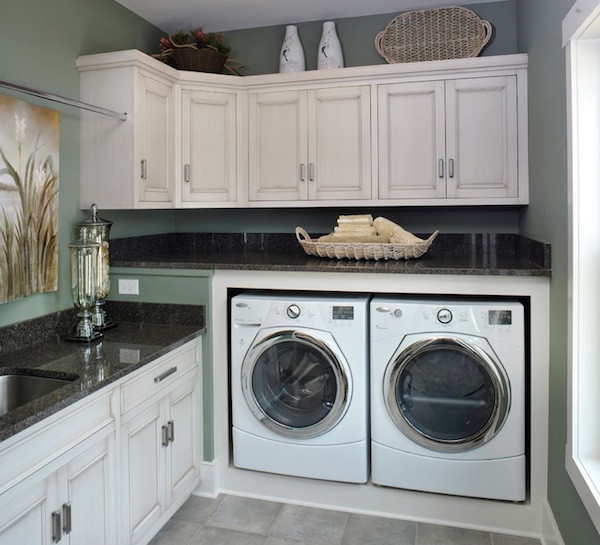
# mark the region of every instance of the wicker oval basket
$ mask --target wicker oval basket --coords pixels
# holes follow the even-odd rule
[[[343,259],[392,260],[418,258],[427,251],[438,234],[437,230],[427,239],[414,244],[370,243],[321,242],[317,239],[311,239],[308,233],[301,227],[296,227],[296,236],[306,254],[321,257]]]
[[[377,51],[390,63],[401,63],[476,57],[489,42],[493,34],[493,27],[488,21],[482,20],[475,12],[463,7],[450,7],[446,8],[420,10],[403,13],[392,20],[383,31],[377,34],[375,44]]]
[[[215,50],[206,47],[200,49],[188,47],[175,47],[173,50],[173,59],[174,67],[179,70],[193,71],[213,73],[221,73],[227,60],[228,56]]]

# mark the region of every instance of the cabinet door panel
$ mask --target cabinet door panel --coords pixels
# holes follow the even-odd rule
[[[33,485],[28,485],[28,480],[0,496],[0,545],[33,544],[38,545],[50,545],[52,541],[52,511],[56,509],[56,477],[53,475],[48,478]]]
[[[323,89],[308,92],[309,144],[309,198],[320,200],[351,199],[367,199],[371,197],[371,139],[370,90],[367,86]]]
[[[516,91],[516,76],[503,77],[477,78],[448,81],[446,89],[447,148],[448,161],[454,160],[454,173],[450,172],[447,181],[448,197],[516,197],[518,193],[518,145]]]
[[[122,442],[123,452],[123,465],[125,469],[126,482],[124,498],[124,505],[128,511],[128,521],[129,537],[132,542],[136,541],[138,535],[142,534],[146,527],[157,520],[162,513],[164,504],[163,491],[160,485],[164,478],[163,464],[162,443],[162,424],[159,404],[155,404],[133,419],[123,429]]]
[[[301,171],[307,169],[306,112],[306,93],[293,91],[286,92],[254,93],[249,94],[249,201],[299,200],[307,198],[306,176],[302,181]]]
[[[379,197],[384,199],[407,198],[445,198],[445,137],[444,114],[444,81],[381,85],[378,90],[379,132]]]
[[[170,395],[169,402],[170,421],[174,427],[174,438],[166,452],[171,461],[168,465],[170,472],[170,493],[171,497],[177,496],[179,490],[193,480],[197,476],[199,469],[197,465],[200,458],[196,439],[199,433],[200,425],[197,412],[198,404],[197,399],[196,374],[192,379],[181,386]]]
[[[72,528],[69,534],[70,544],[101,545],[111,545],[116,543],[115,506],[116,494],[114,460],[114,436],[108,437],[79,456],[65,468],[66,494],[60,494],[61,499],[65,497],[70,504]]]
[[[172,87],[150,77],[140,76],[140,106],[139,139],[140,145],[139,162],[140,201],[160,202],[171,203],[172,157],[171,151],[172,139],[171,128],[173,123],[172,116]]]
[[[223,93],[196,91],[182,91],[182,161],[188,170],[182,183],[182,201],[187,202],[219,201],[223,202],[236,200],[236,95],[232,93]]]

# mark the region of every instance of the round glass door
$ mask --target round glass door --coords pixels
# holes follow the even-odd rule
[[[413,343],[407,348],[388,366],[384,380],[386,406],[396,425],[414,442],[431,450],[446,452],[466,451],[481,445],[490,440],[500,429],[506,418],[510,402],[509,386],[503,368],[489,352],[482,349],[475,343],[459,338],[433,337]]]
[[[324,341],[305,332],[284,330],[270,335],[252,347],[242,365],[242,386],[247,403],[254,414],[264,425],[283,436],[308,438],[318,436],[334,427],[342,417],[347,407],[349,391],[348,378],[339,359]]]

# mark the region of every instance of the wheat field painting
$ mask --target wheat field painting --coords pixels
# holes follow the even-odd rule
[[[40,107],[9,97],[0,95],[0,304],[38,293],[58,290],[58,205],[60,126],[60,112]]]

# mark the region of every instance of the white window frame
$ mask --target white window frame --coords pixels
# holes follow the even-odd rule
[[[568,167],[569,189],[569,298],[568,305],[569,349],[569,366],[567,440],[565,461],[566,469],[596,528],[600,533],[600,116],[600,0],[577,0],[563,21],[563,43],[566,53],[567,115],[569,159]]]

